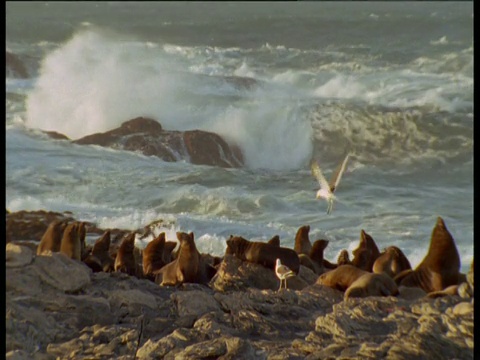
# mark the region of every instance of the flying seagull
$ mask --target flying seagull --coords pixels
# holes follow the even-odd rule
[[[338,186],[342,176],[345,170],[348,159],[350,155],[348,152],[342,163],[338,167],[329,184],[323,175],[321,170],[317,162],[315,161],[312,162],[311,169],[312,173],[318,181],[320,185],[320,188],[317,192],[316,197],[317,199],[324,198],[328,203],[327,214],[331,213],[333,206],[333,202],[337,199],[334,193]]]
[[[295,274],[290,268],[285,265],[282,264],[280,259],[278,258],[277,257],[276,262],[275,271],[276,275],[280,280],[280,286],[278,290],[282,289],[282,284],[284,280],[285,282],[285,290],[287,287],[287,279],[291,277],[295,276]]]

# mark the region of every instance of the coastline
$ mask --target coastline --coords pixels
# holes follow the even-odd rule
[[[11,241],[7,242],[6,283],[6,359],[13,359],[152,359],[156,358],[175,359],[206,358],[229,359],[310,359],[338,358],[359,359],[371,358],[410,359],[414,358],[431,359],[473,358],[473,299],[464,299],[456,294],[432,299],[402,290],[399,296],[356,298],[344,299],[343,292],[312,283],[300,290],[277,290],[252,288],[247,282],[238,287],[238,278],[224,276],[224,292],[214,287],[197,284],[184,284],[177,287],[162,287],[149,280],[118,273],[93,272],[82,262],[72,260],[59,253],[36,256],[32,247],[11,235],[17,232],[7,220],[7,240],[10,232]],[[25,228],[35,229],[33,219],[43,219],[48,226],[47,211],[40,215],[29,214],[33,223],[22,223]],[[226,257],[232,267],[239,267],[240,260]],[[299,275],[306,279],[310,270],[302,267]],[[252,272],[258,271],[259,264],[249,267]]]

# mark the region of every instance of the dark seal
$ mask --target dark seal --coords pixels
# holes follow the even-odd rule
[[[227,241],[227,245],[226,254],[232,254],[241,260],[259,264],[271,269],[274,271],[277,257],[281,260],[281,263],[289,268],[297,275],[299,271],[300,265],[298,254],[292,249],[272,245],[267,243],[259,242],[251,242],[239,236],[231,236]]]

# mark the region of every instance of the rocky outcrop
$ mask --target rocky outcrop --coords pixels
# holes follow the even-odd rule
[[[199,164],[224,167],[239,167],[243,165],[243,156],[238,147],[229,144],[217,134],[200,130],[184,131],[168,131],[163,129],[159,122],[149,118],[139,117],[123,123],[119,128],[103,133],[92,134],[73,141],[73,143],[84,145],[92,144],[112,148],[139,152],[147,156],[156,156],[167,162],[185,160],[195,164]],[[55,138],[59,138],[62,134],[54,133]]]
[[[278,280],[272,270],[258,264],[243,262],[229,253],[225,255],[215,276],[208,285],[185,283],[177,287],[160,286],[149,280],[118,272],[94,272],[85,264],[59,253],[39,255],[16,240],[6,243],[6,359],[195,359],[206,358],[229,359],[328,359],[332,358],[367,359],[473,359],[473,261],[465,286],[472,290],[469,297],[452,295],[431,299],[419,288],[399,287],[400,296],[374,296],[345,299],[343,292],[314,283],[318,275],[301,265],[297,276],[288,280],[289,288],[278,291]],[[23,217],[41,222],[39,218],[58,218],[63,214],[43,212],[39,213],[22,213]],[[151,232],[153,224],[143,230]],[[7,218],[16,214],[7,212]]]
[[[284,289],[280,291],[249,288],[233,291],[217,292],[206,286],[195,284],[184,284],[177,288],[161,287],[146,279],[140,279],[121,273],[92,273],[88,267],[59,253],[35,256],[33,252],[23,254],[32,258],[15,267],[6,266],[6,359],[76,359],[81,358],[172,359],[207,358],[236,359],[298,358],[313,359],[323,358],[430,359],[473,359],[473,303],[455,296],[434,299],[424,298],[409,300],[393,297],[374,297],[344,300],[340,291],[319,285],[311,285],[299,290]],[[17,254],[25,252],[8,247],[6,259],[12,259],[11,250]]]

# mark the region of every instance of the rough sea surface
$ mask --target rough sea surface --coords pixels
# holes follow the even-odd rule
[[[30,76],[24,79],[6,75],[6,208],[11,211],[28,210],[71,211],[77,219],[95,222],[102,228],[115,227],[134,230],[158,219],[168,219],[167,240],[175,240],[175,231],[194,231],[199,250],[222,256],[226,239],[232,234],[263,242],[278,234],[283,246],[292,247],[297,228],[309,223],[311,242],[321,237],[330,240],[324,256],[334,262],[341,248],[355,249],[362,228],[373,237],[380,249],[392,245],[400,246],[415,267],[424,257],[437,216],[441,216],[457,243],[464,273],[469,269],[473,254],[473,2],[315,2],[297,3],[112,2],[6,3],[6,48],[24,63]],[[180,162],[168,163],[154,157],[93,146],[82,146],[48,138],[40,130],[56,131],[74,139],[119,127],[122,122],[138,116],[148,116],[158,120],[168,130],[202,129],[215,132],[241,148],[246,162],[244,168],[226,169]],[[348,150],[352,156],[336,194],[339,199],[330,215],[326,214],[327,203],[314,197],[319,187],[308,166],[316,158],[328,178]]]

